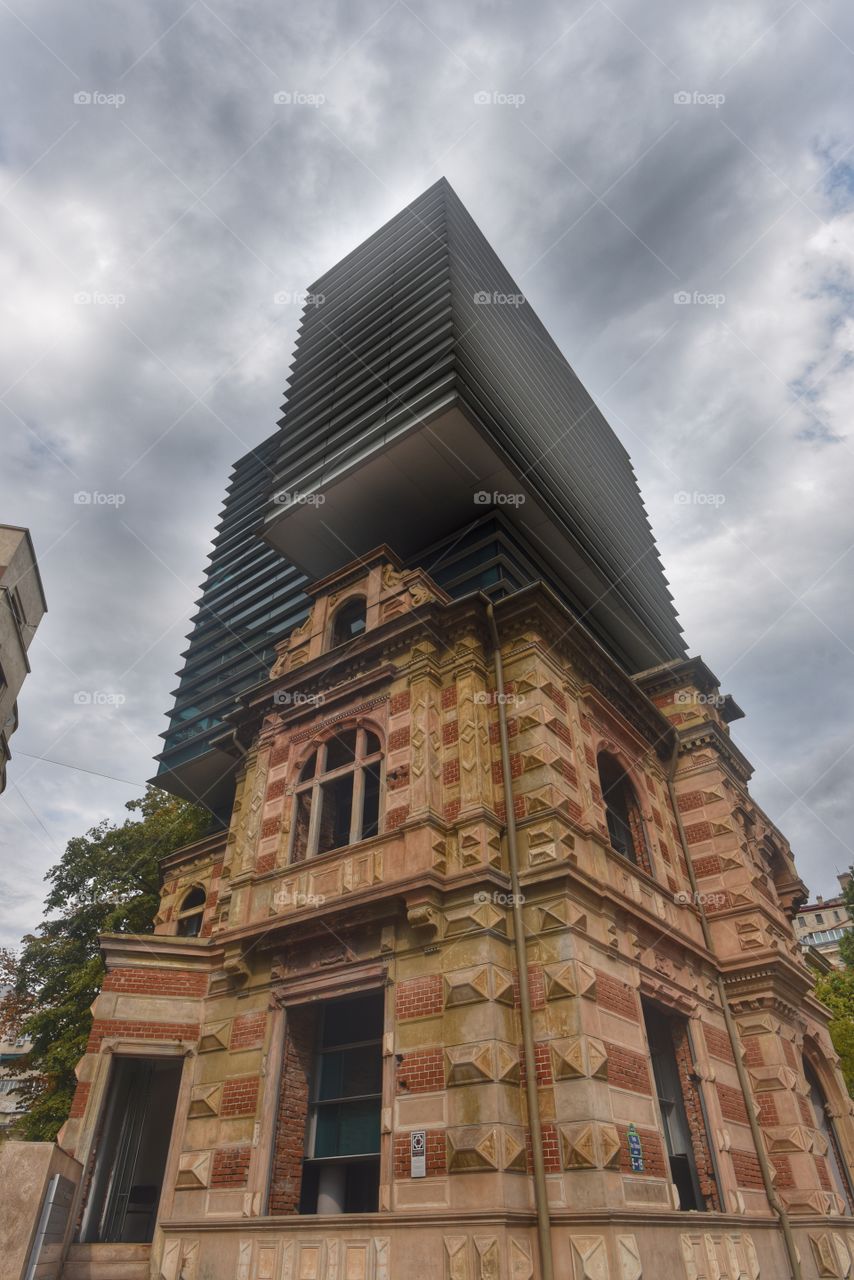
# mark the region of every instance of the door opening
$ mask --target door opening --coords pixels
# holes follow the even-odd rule
[[[691,1134],[680,1077],[674,1042],[674,1033],[680,1020],[665,1013],[654,1005],[643,1000],[643,1013],[655,1083],[664,1130],[671,1178],[677,1189],[681,1210],[704,1210],[706,1206],[699,1183]]]
[[[92,1180],[80,1234],[82,1243],[148,1243],[153,1235],[171,1136],[183,1063],[179,1058],[114,1058],[100,1137],[97,1142]]]

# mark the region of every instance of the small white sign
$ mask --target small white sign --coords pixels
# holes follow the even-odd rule
[[[415,1178],[426,1177],[426,1130],[413,1130],[410,1135],[410,1177]]]

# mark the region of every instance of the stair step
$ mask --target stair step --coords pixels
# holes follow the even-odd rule
[[[150,1245],[132,1244],[75,1244],[70,1247],[62,1272],[62,1280],[149,1280],[150,1270]]]

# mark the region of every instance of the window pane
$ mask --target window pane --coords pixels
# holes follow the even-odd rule
[[[307,852],[308,835],[312,804],[312,789],[297,793],[295,806],[294,821],[294,839],[292,861],[297,862],[305,859]]]
[[[315,1142],[313,1155],[315,1159],[372,1154],[378,1153],[380,1146],[380,1104],[378,1100],[328,1105],[318,1107],[315,1134]]]
[[[377,735],[366,729],[365,734],[365,755],[370,756],[380,751],[380,741]]]
[[[373,992],[368,995],[332,1002],[326,1007],[325,1012],[322,1044],[324,1048],[381,1039],[383,1031],[383,998],[381,992]]]
[[[305,763],[300,774],[300,781],[305,781],[314,777],[318,752],[314,752]]]
[[[317,853],[321,854],[349,844],[354,780],[354,773],[349,773],[333,781],[321,784],[320,791],[321,809]]]
[[[325,771],[329,771],[354,763],[356,748],[356,729],[338,735],[327,743],[327,751]]]
[[[368,839],[378,834],[379,824],[380,778],[380,763],[364,768],[364,794],[361,839]]]

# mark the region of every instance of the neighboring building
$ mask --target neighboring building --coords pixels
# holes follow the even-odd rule
[[[27,653],[38,626],[46,610],[46,603],[29,530],[9,525],[0,525],[0,793],[5,788],[7,763],[11,757],[9,739],[18,726],[17,698],[26,676],[30,670]]]
[[[21,1094],[21,1088],[27,1077],[27,1071],[21,1067],[21,1062],[30,1050],[30,1044],[23,1036],[12,1040],[0,1039],[0,1138],[9,1133],[26,1110],[26,1103]]]
[[[854,925],[842,895],[826,900],[819,894],[815,901],[801,905],[794,920],[795,933],[802,946],[815,948],[836,968],[842,967],[840,956],[840,942],[843,935]],[[851,872],[838,875],[841,890],[845,890],[851,880]]]
[[[160,780],[182,795],[209,788],[229,826],[166,858],[154,935],[103,937],[107,971],[61,1147],[79,1161],[74,1241],[62,1276],[180,1280],[614,1280],[771,1280],[849,1276],[854,1255],[852,1106],[791,920],[806,895],[785,839],[748,793],[751,766],[729,735],[739,710],[700,657],[687,657],[627,455],[451,190],[441,181],[315,284],[303,322],[280,432],[262,447],[274,501],[256,506],[264,487],[246,460],[243,499],[234,480],[178,695],[189,736],[167,739]],[[238,628],[244,607],[257,642]]]

